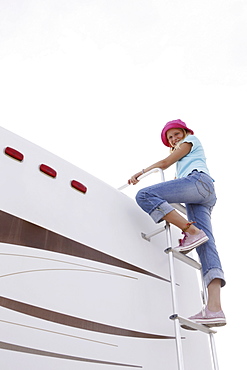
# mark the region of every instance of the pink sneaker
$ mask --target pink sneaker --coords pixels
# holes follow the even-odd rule
[[[195,235],[192,235],[187,232],[183,232],[184,236],[185,234],[184,238],[179,240],[180,243],[179,246],[178,246],[173,249],[179,252],[186,253],[187,253],[194,249],[195,248],[208,241],[209,239],[202,229],[201,231],[200,229],[200,233]]]
[[[209,327],[215,327],[222,326],[226,325],[226,319],[224,314],[222,310],[217,312],[213,312],[208,310],[207,305],[204,311],[204,309],[196,315],[189,317],[189,320],[191,320],[199,324],[201,324],[205,325]]]

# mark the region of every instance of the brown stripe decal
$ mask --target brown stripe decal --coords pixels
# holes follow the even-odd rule
[[[159,335],[140,332],[107,325],[64,314],[35,306],[0,296],[0,306],[24,314],[41,319],[60,324],[76,328],[113,335],[141,338],[152,339],[174,339],[174,337],[168,336],[163,336]]]
[[[17,345],[4,342],[0,342],[0,349],[8,350],[12,351],[25,353],[35,355],[43,356],[62,359],[76,361],[91,363],[98,364],[112,365],[117,366],[121,366],[133,368],[142,368],[142,366],[118,363],[103,361],[94,359],[90,359],[73,356],[62,354],[51,352],[36,349]]]
[[[82,258],[99,262],[133,271],[153,277],[170,283],[170,281],[162,277],[119,259],[78,242],[51,231],[2,211],[0,211],[0,222],[1,226],[0,235],[0,242],[5,243],[20,245],[33,248],[50,251]]]

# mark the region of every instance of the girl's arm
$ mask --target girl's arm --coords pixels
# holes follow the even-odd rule
[[[175,150],[166,158],[160,161],[155,163],[132,176],[128,181],[129,184],[136,184],[139,182],[138,177],[147,172],[155,168],[159,168],[163,170],[167,169],[169,167],[188,154],[191,150],[192,144],[186,142],[181,144],[179,148]]]

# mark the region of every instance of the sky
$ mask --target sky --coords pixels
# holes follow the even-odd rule
[[[170,154],[160,140],[161,130],[167,121],[179,118],[186,122],[199,138],[204,146],[211,175],[215,180],[218,202],[212,218],[215,237],[228,284],[222,291],[222,303],[228,322],[227,327],[219,329],[216,339],[219,361],[221,369],[238,364],[245,364],[245,348],[241,339],[245,324],[238,316],[243,308],[243,273],[246,263],[246,252],[243,240],[246,223],[242,214],[245,204],[244,194],[246,186],[243,179],[246,156],[245,146],[247,79],[247,3],[243,0],[34,0],[0,0],[0,122],[1,126],[37,144],[72,163],[115,187],[125,184],[129,176]],[[165,172],[166,180],[173,179],[175,171],[173,167]],[[133,187],[125,191],[132,196],[137,189]]]

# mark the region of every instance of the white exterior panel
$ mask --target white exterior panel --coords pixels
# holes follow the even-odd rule
[[[1,128],[0,133],[0,165],[1,171],[0,194],[0,282],[0,350],[0,367],[5,370],[16,368],[20,370],[46,369],[75,370],[120,369],[177,370],[177,362],[173,323],[169,318],[172,313],[170,280],[167,255],[163,252],[166,247],[165,233],[156,236],[149,242],[141,238],[141,232],[147,233],[158,227],[129,197],[80,169],[37,146]],[[186,317],[200,310],[201,302],[196,271],[179,261],[175,261],[178,298],[180,314]],[[212,368],[208,337],[201,333],[182,330],[186,370],[208,370]],[[14,148],[24,155],[22,163],[3,153],[6,147]],[[46,164],[57,172],[55,179],[39,171],[40,164]],[[87,187],[85,195],[70,186],[72,180],[79,181]],[[172,228],[173,244],[175,245],[179,236],[178,229]]]

